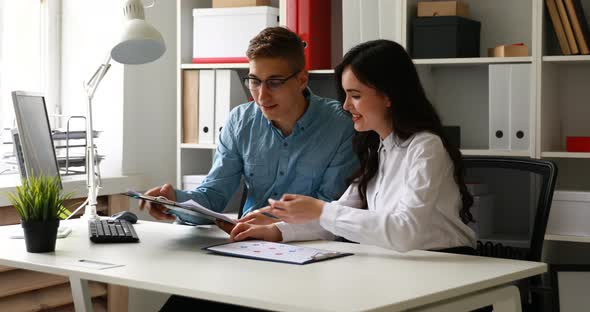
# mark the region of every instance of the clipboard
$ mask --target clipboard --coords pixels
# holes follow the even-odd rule
[[[293,245],[271,242],[255,240],[244,241],[221,244],[203,248],[214,253],[223,255],[243,258],[257,260],[285,263],[302,265],[337,258],[353,255],[353,253],[346,253]]]
[[[221,220],[235,225],[237,222],[236,220],[232,219],[225,215],[211,210],[203,206],[192,200],[190,200],[183,202],[176,202],[168,199],[162,196],[155,197],[143,194],[132,190],[129,190],[124,194],[130,197],[144,200],[163,205],[167,208],[171,210],[199,217],[203,217],[213,221],[217,220]]]

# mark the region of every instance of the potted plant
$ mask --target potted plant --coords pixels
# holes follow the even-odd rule
[[[60,181],[58,177],[38,176],[31,176],[22,180],[22,185],[16,187],[16,192],[13,194],[8,194],[8,199],[15,208],[20,216],[24,234],[27,251],[35,253],[48,252],[54,251],[60,219],[67,217],[71,213],[64,207],[64,202],[70,198],[73,194],[62,194]]]

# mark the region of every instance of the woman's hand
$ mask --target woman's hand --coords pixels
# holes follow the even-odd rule
[[[321,215],[325,201],[302,195],[284,194],[280,200],[275,200],[269,199],[270,207],[271,205],[270,213],[285,222],[290,223],[304,223],[318,219]]]
[[[277,242],[282,241],[282,235],[280,231],[274,224],[264,225],[259,225],[239,222],[233,229],[230,234],[230,239],[234,241],[239,241],[249,239],[258,239],[266,241]]]
[[[270,214],[271,206],[266,206],[268,207],[261,208],[253,211],[244,216],[237,221],[241,222],[259,225],[266,225],[281,221],[280,219],[271,217],[272,215]]]

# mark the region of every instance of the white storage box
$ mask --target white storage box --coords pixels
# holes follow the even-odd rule
[[[187,191],[191,191],[194,190],[203,182],[207,175],[186,175],[182,177],[182,189]]]
[[[247,63],[246,51],[250,40],[262,30],[268,27],[278,26],[278,17],[279,13],[278,8],[263,6],[255,7],[220,8],[206,9],[193,9],[194,23],[193,36],[193,63]]]
[[[585,236],[590,236],[590,192],[560,191],[554,191],[553,200],[546,231],[547,234],[560,235]]]

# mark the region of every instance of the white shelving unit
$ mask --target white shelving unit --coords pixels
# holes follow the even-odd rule
[[[588,102],[590,98],[590,90],[587,78],[590,74],[590,55],[561,55],[555,34],[545,6],[540,6],[539,11],[543,18],[539,19],[539,28],[543,30],[538,49],[542,51],[542,62],[539,62],[539,87],[537,91],[539,112],[537,116],[538,126],[537,130],[539,134],[537,143],[538,153],[542,158],[551,158],[558,159],[563,162],[569,159],[583,159],[590,158],[590,153],[581,153],[567,152],[565,144],[566,136],[590,136],[590,125],[585,117],[590,115],[590,106]],[[586,18],[590,17],[590,0],[581,0]]]
[[[566,135],[590,136],[590,124],[587,120],[590,113],[588,79],[590,75],[590,55],[561,56],[545,6],[545,1],[531,0],[497,0],[493,1],[465,0],[470,8],[470,18],[481,22],[480,58],[420,59],[414,60],[429,98],[437,108],[445,125],[457,125],[461,127],[462,152],[466,155],[477,155],[549,158],[562,162],[573,161],[584,161],[590,157],[590,153],[570,153],[565,150],[565,139]],[[495,150],[489,148],[489,113],[488,66],[496,64],[524,64],[531,64],[530,141],[529,150]],[[183,174],[205,174],[209,169],[215,144],[182,144],[181,135],[182,130],[181,99],[182,71],[198,69],[236,69],[244,73],[248,69],[248,64],[192,64],[192,9],[211,7],[211,0],[177,0],[178,10],[178,140],[178,165],[177,170],[178,184]],[[418,0],[379,0],[379,7],[389,7],[388,11],[379,12],[380,24],[402,28],[397,33],[398,41],[411,51],[412,35],[412,23],[416,15]],[[503,58],[487,57],[487,48],[510,43],[525,43],[529,48],[529,55],[525,57],[511,57]],[[319,89],[333,87],[333,70],[311,71],[310,83],[315,93]],[[332,0],[334,6],[343,12],[347,2],[358,0]],[[284,0],[272,3],[278,5],[282,22],[285,15]],[[582,0],[586,16],[590,21],[590,0]],[[332,40],[332,44],[350,43],[346,35]],[[575,183],[577,188],[590,190],[590,182]],[[561,174],[559,184],[568,185],[569,176]],[[346,24],[347,15],[342,15],[333,20]],[[370,4],[359,3],[361,9]],[[334,96],[335,92],[323,95]]]

